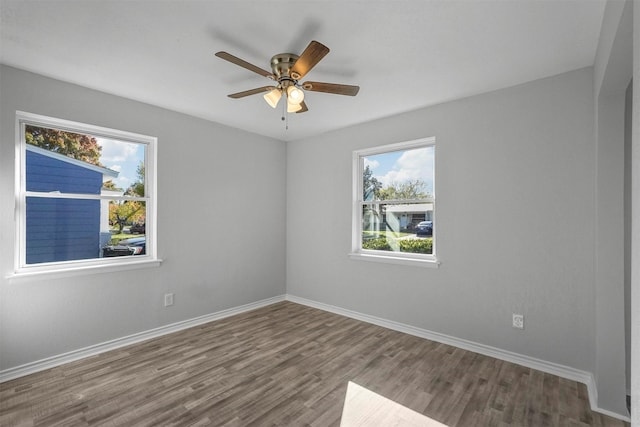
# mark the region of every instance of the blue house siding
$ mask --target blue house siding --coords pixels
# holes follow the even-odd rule
[[[100,200],[82,200],[28,197],[26,205],[26,264],[97,258],[100,256]],[[65,193],[100,194],[103,176],[100,172],[92,170],[45,155],[26,150],[26,191],[51,192],[57,191]]]
[[[96,200],[81,200],[36,198],[28,197],[26,205],[26,260],[27,264],[97,258],[100,254],[99,240],[100,236],[100,202]]]
[[[26,177],[26,190],[44,192],[58,191],[66,193],[99,194],[102,186],[102,174],[98,172],[27,150],[26,155],[27,176]]]

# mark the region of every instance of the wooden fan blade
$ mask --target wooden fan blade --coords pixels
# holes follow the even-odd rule
[[[325,55],[329,53],[330,49],[317,41],[311,41],[307,47],[295,62],[291,69],[291,77],[298,80],[304,77]]]
[[[228,97],[236,99],[256,94],[264,92],[268,92],[278,88],[275,86],[265,86],[263,87],[257,88],[236,93],[228,95]]]
[[[356,96],[359,91],[359,86],[346,85],[320,82],[306,82],[302,84],[304,90],[344,95],[352,96]]]
[[[274,75],[272,73],[254,65],[235,56],[223,51],[218,52],[214,55],[225,60],[268,78],[275,79]]]
[[[302,109],[296,112],[296,114],[298,113],[302,113],[308,111],[308,108],[305,102],[303,100],[300,105],[301,105]]]

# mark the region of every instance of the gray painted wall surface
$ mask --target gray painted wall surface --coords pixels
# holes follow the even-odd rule
[[[626,379],[624,319],[624,261],[624,184],[625,92],[632,78],[633,50],[633,27],[632,2],[609,2],[606,7],[600,41],[609,40],[599,44],[594,67],[598,72],[594,87],[594,97],[596,105],[596,231],[595,274],[596,306],[596,361],[594,374],[598,387],[598,406],[622,414],[627,414],[626,401]]]
[[[631,185],[632,169],[631,155],[632,151],[632,91],[633,85],[629,84],[628,88],[625,94],[625,119],[624,142],[624,299],[625,303],[624,307],[625,319],[625,361],[627,394],[630,394],[631,382],[631,259],[631,237],[632,213],[631,209],[632,193]]]
[[[598,125],[596,197],[596,251],[595,255],[596,305],[596,362],[594,374],[598,385],[598,400],[600,406],[610,409],[614,407],[618,413],[626,413],[625,401],[626,389],[624,334],[624,238],[623,212],[624,130],[624,92],[621,97],[610,98],[598,97]]]
[[[595,167],[593,69],[581,70],[368,123],[292,144],[287,148],[287,290],[290,294],[576,368],[593,372],[595,349],[594,283]],[[364,262],[348,259],[351,243],[351,162],[353,150],[432,136],[436,136],[436,217],[438,257],[443,263],[436,269]],[[525,330],[517,330],[511,327],[511,313],[525,314]]]
[[[632,142],[631,157],[632,169],[631,186],[636,190],[632,192],[631,251],[631,299],[631,364],[632,368],[631,375],[631,413],[632,425],[640,425],[640,369],[636,369],[640,366],[640,192],[636,189],[640,188],[640,90],[635,89],[632,95]],[[640,51],[640,7],[633,7],[633,52],[635,52],[633,60],[633,78],[637,89],[640,81],[640,54],[636,53]]]
[[[2,66],[0,76],[0,210],[0,369],[6,369],[161,326],[253,302],[285,293],[285,178],[286,144],[281,142],[184,115]],[[14,238],[14,135],[16,110],[24,111],[139,133],[158,137],[158,256],[165,261],[160,267],[122,272],[55,279],[8,281],[7,277],[13,270]],[[163,294],[175,292],[175,306],[163,308]]]

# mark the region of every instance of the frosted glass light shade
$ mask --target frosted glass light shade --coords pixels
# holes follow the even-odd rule
[[[298,104],[294,104],[290,102],[287,102],[287,112],[289,113],[293,113],[301,110],[302,109],[302,105]]]
[[[263,96],[265,100],[272,108],[276,108],[277,105],[279,101],[282,96],[282,91],[279,89],[274,89]]]
[[[294,86],[289,86],[287,89],[287,93],[288,103],[293,104],[299,105],[304,99],[304,91],[301,90]]]

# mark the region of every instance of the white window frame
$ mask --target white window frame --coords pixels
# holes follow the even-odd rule
[[[365,168],[364,157],[399,151],[404,151],[431,146],[436,147],[435,137],[428,137],[419,139],[363,149],[353,151],[353,164],[352,168],[353,174],[352,201],[352,249],[349,255],[351,259],[358,260],[407,265],[426,267],[438,267],[440,262],[436,256],[437,226],[433,231],[433,245],[432,254],[424,254],[362,249],[362,216],[363,206],[372,202],[363,200],[363,176]],[[433,203],[433,219],[435,224],[436,214],[435,183],[434,179],[434,196],[426,201]],[[403,203],[407,201],[385,200],[381,204]],[[436,167],[434,163],[434,178]]]
[[[38,276],[66,276],[107,271],[125,270],[159,265],[161,261],[157,256],[157,228],[156,224],[157,210],[156,168],[157,160],[157,138],[150,136],[24,112],[17,110],[16,115],[15,217],[16,221],[15,252],[15,271],[11,278]],[[100,258],[31,264],[26,264],[26,196],[71,199],[110,200],[122,200],[123,196],[28,192],[26,188],[26,154],[25,125],[49,128],[145,145],[145,197],[125,197],[128,199],[146,202],[145,234],[146,238],[146,254],[124,257]]]

